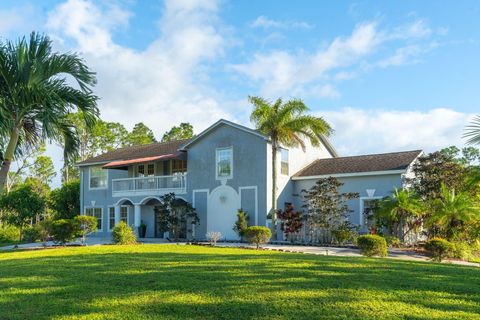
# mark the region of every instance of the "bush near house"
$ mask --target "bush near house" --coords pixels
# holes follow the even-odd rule
[[[79,215],[74,218],[75,223],[77,223],[79,232],[78,234],[81,238],[82,245],[85,245],[86,241],[86,236],[91,233],[96,231],[97,229],[97,221],[96,217],[83,215]]]
[[[268,242],[272,236],[271,231],[269,228],[262,226],[251,226],[247,228],[246,227],[245,234],[249,243],[255,244],[257,249],[258,249],[261,244],[264,244]]]
[[[401,247],[402,244],[400,239],[399,238],[395,236],[388,235],[384,237],[386,238],[385,239],[388,247],[398,248]]]
[[[132,228],[125,223],[125,222],[122,221],[119,223],[113,228],[112,233],[112,240],[114,244],[123,245],[137,244],[137,239],[135,234]]]
[[[386,257],[388,255],[387,248],[386,239],[378,235],[364,235],[357,238],[357,244],[362,254],[369,257],[374,256]]]
[[[342,245],[344,245],[350,241],[352,241],[357,235],[353,227],[350,223],[346,222],[341,224],[338,228],[332,230],[332,235],[334,238],[337,244]]]
[[[445,239],[441,238],[433,238],[425,243],[424,249],[427,251],[434,261],[440,262],[446,258],[451,257],[454,252],[455,248],[454,244]]]
[[[54,242],[58,243],[63,245],[74,240],[77,236],[79,232],[79,225],[74,220],[70,219],[60,219],[51,222],[50,227],[50,233],[52,237]]]
[[[238,235],[241,239],[242,242],[245,235],[245,231],[248,226],[248,214],[240,208],[237,213],[237,219],[234,225],[233,229]]]

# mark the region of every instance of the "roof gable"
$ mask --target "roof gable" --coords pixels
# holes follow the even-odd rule
[[[196,142],[202,139],[206,136],[212,131],[218,127],[222,125],[226,125],[259,137],[260,137],[265,140],[268,140],[268,137],[267,137],[255,130],[242,125],[240,125],[224,119],[219,120],[186,143],[179,149],[184,150],[186,150],[192,145]]]
[[[294,178],[335,175],[350,174],[356,174],[372,172],[393,172],[407,169],[410,165],[422,152],[421,150],[389,153],[342,157],[322,159],[316,160],[306,167],[294,175]]]

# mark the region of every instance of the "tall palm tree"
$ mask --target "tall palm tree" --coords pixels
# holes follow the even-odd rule
[[[249,117],[259,131],[270,138],[272,149],[272,208],[271,212],[273,229],[273,239],[277,240],[276,208],[277,210],[277,155],[282,147],[296,147],[301,146],[305,152],[305,146],[304,139],[308,139],[314,147],[320,144],[322,136],[329,136],[332,130],[331,126],[322,118],[306,114],[310,109],[299,99],[293,99],[284,103],[281,98],[272,103],[260,97],[249,97],[249,101],[253,104],[254,109]]]
[[[432,203],[433,212],[428,222],[433,226],[438,226],[448,240],[461,236],[462,229],[469,223],[473,222],[478,223],[480,220],[480,207],[476,198],[466,193],[457,192],[453,189],[449,189],[445,184],[442,184],[441,191],[441,197]]]
[[[464,138],[468,138],[467,143],[468,144],[475,144],[480,145],[480,116],[476,115],[473,119],[471,123],[465,128],[465,132],[463,136]]]
[[[0,44],[0,139],[3,145],[0,175],[0,192],[2,191],[6,181],[11,162],[16,154],[20,150],[36,146],[42,140],[63,141],[64,149],[64,158],[68,159],[73,157],[76,153],[78,148],[78,139],[74,126],[67,120],[66,116],[76,109],[82,111],[86,122],[89,126],[93,126],[98,115],[97,98],[92,92],[91,88],[96,82],[95,74],[85,65],[83,60],[75,54],[69,53],[64,54],[52,52],[52,45],[50,39],[46,36],[33,32],[28,39],[24,37],[15,42],[9,41]]]
[[[420,227],[422,223],[422,219],[426,211],[426,209],[419,197],[414,192],[409,189],[395,189],[392,195],[379,200],[376,206],[374,214],[375,218],[385,225],[398,237],[403,241],[405,241],[405,236],[411,231]]]

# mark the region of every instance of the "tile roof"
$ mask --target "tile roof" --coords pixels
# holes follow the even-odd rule
[[[167,142],[159,142],[146,145],[134,146],[121,148],[90,158],[76,164],[81,166],[96,163],[100,163],[123,160],[128,160],[132,159],[150,157],[173,154],[178,154],[179,158],[184,153],[178,150],[181,146],[187,143],[191,139],[187,139],[183,140],[178,140]]]
[[[318,176],[338,174],[356,173],[380,171],[401,170],[406,169],[419,155],[423,151],[419,150],[389,153],[354,156],[319,159],[315,161],[294,175],[294,177],[299,177]]]

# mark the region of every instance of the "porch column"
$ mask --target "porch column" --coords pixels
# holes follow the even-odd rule
[[[134,230],[136,235],[139,236],[138,231],[139,226],[140,228],[141,220],[141,205],[139,204],[135,204],[134,209]]]
[[[120,222],[120,206],[118,205],[117,204],[114,208],[114,213],[115,225],[118,225]]]

